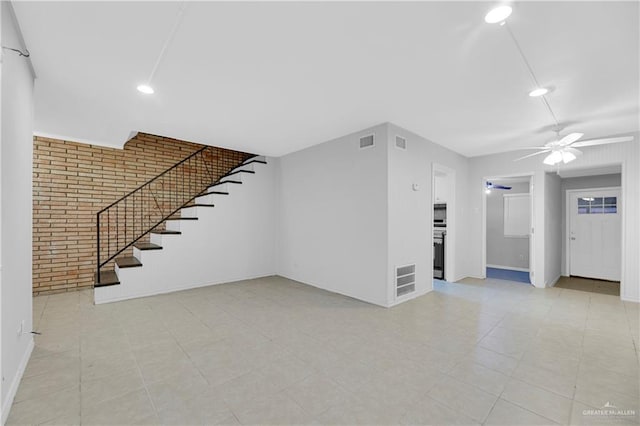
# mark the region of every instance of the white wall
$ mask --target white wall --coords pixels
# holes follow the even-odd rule
[[[33,347],[32,329],[32,161],[33,103],[33,89],[34,77],[28,60],[14,53],[3,50],[1,69],[1,134],[0,157],[1,164],[0,223],[0,287],[1,356],[2,382],[1,386],[2,404],[2,420],[6,419],[26,363]],[[3,46],[25,48],[9,2],[3,1],[1,5],[1,42]],[[23,334],[17,334],[23,320]]]
[[[389,241],[388,252],[388,304],[392,305],[398,302],[395,297],[394,276],[396,266],[415,263],[417,276],[416,292],[406,298],[415,297],[432,289],[433,262],[432,225],[433,220],[432,199],[432,169],[434,162],[455,172],[455,195],[447,203],[447,244],[452,245],[453,258],[451,263],[449,279],[455,281],[466,276],[468,268],[466,264],[467,250],[466,238],[468,221],[467,216],[467,179],[468,159],[407,130],[388,123],[388,185],[389,189],[388,200],[389,219],[388,224]],[[395,147],[395,135],[405,138],[407,143],[406,152]],[[419,191],[413,191],[413,183],[418,185]]]
[[[622,164],[623,198],[625,202],[623,208],[623,222],[626,230],[623,240],[622,298],[626,300],[640,301],[640,222],[637,218],[640,210],[640,146],[637,132],[634,141],[626,143],[597,146],[584,148],[582,156],[570,164],[561,166],[567,169],[577,169]],[[544,229],[544,172],[554,172],[554,168],[543,164],[541,159],[536,157],[517,162],[512,161],[519,155],[518,151],[487,156],[470,158],[469,193],[472,212],[469,218],[471,227],[468,235],[470,275],[480,275],[482,271],[482,233],[481,228],[483,219],[481,214],[482,200],[482,176],[512,175],[530,172],[534,173],[534,200],[536,204],[534,226],[540,230]],[[543,233],[538,233],[535,240],[534,269],[537,274],[534,278],[537,286],[544,286],[536,278],[544,275],[544,238],[539,238]]]
[[[135,248],[134,255],[143,263],[142,267],[120,269],[118,273],[121,285],[95,288],[94,292],[96,304],[208,285],[274,275],[276,271],[276,237],[277,179],[278,159],[267,158],[268,165],[254,164],[255,174],[236,175],[233,179],[241,179],[243,183],[214,187],[221,191],[228,191],[230,195],[212,195],[197,198],[198,203],[216,204],[214,208],[206,207],[183,209],[181,215],[187,217],[198,217],[197,221],[168,221],[167,229],[180,230],[182,235],[152,235],[152,241],[162,246],[162,250],[139,251]]]
[[[509,194],[529,194],[529,182],[503,183],[496,180],[491,180],[492,183],[513,187],[511,190],[502,190],[496,189],[486,196],[487,223],[486,234],[487,265],[490,265],[519,268],[529,270],[529,237],[505,237],[504,232],[504,195]],[[526,214],[530,215],[529,210]]]
[[[545,220],[544,239],[545,249],[544,253],[545,259],[544,266],[545,264],[544,282],[547,287],[555,285],[561,274],[561,249],[563,237],[562,226],[564,222],[562,214],[562,201],[563,195],[561,189],[561,178],[555,173],[545,173],[545,180],[544,194],[545,198]]]
[[[576,189],[598,188],[611,187],[620,187],[622,178],[621,174],[608,174],[606,175],[586,176],[570,178],[562,178],[561,185],[562,198],[561,203],[562,207],[561,212],[562,217],[561,226],[561,232],[562,236],[561,243],[561,274],[567,276],[566,265],[566,248],[567,244],[566,217],[566,191]]]
[[[307,284],[383,306],[387,306],[387,185],[387,125],[380,125],[280,157],[279,195],[280,202],[278,220],[279,237],[278,246],[278,274]],[[359,137],[375,133],[375,147],[359,149]]]

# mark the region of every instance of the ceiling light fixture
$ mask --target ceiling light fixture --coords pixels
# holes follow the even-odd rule
[[[553,151],[543,160],[544,164],[550,165],[552,166],[557,164],[561,162],[562,160],[562,154],[561,152],[556,150],[557,151]]]
[[[552,166],[556,165],[562,162],[562,163],[566,164],[574,160],[578,157],[567,148],[557,149],[553,151],[544,159],[543,163]]]
[[[152,94],[154,93],[154,89],[150,86],[146,84],[141,84],[137,86],[137,90],[142,93],[147,94]]]
[[[548,93],[548,89],[543,87],[539,87],[541,88],[537,88],[531,91],[529,94],[530,97],[537,97],[542,96]]]
[[[494,24],[495,23],[502,23],[510,16],[512,12],[512,7],[505,5],[500,6],[496,7],[487,13],[484,18],[486,23]]]

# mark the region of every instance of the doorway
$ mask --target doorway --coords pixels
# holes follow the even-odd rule
[[[621,278],[621,189],[618,187],[567,191],[567,235],[566,254],[568,275],[614,282],[619,282]]]
[[[432,163],[432,194],[431,205],[432,221],[431,236],[433,251],[433,259],[434,279],[452,282],[457,281],[456,274],[454,256],[456,244],[456,185],[455,170],[440,164]]]
[[[525,175],[489,177],[483,179],[483,218],[483,266],[484,278],[507,280],[516,283],[533,284],[532,277],[534,258],[532,225],[534,221],[533,196],[533,175]]]

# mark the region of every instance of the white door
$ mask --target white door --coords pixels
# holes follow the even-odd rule
[[[571,193],[569,245],[570,249],[570,275],[616,281],[620,281],[621,273],[621,189],[610,189],[608,190],[590,190]]]

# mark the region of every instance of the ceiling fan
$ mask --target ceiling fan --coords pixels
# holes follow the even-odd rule
[[[557,139],[546,144],[540,147],[527,147],[519,149],[535,149],[539,151],[519,158],[513,161],[519,161],[531,157],[543,154],[548,154],[543,162],[548,165],[555,165],[561,163],[567,164],[583,154],[576,148],[625,142],[631,141],[635,138],[632,136],[627,136],[592,139],[579,141],[584,133],[572,133],[560,138],[559,135],[559,130],[557,130]]]

